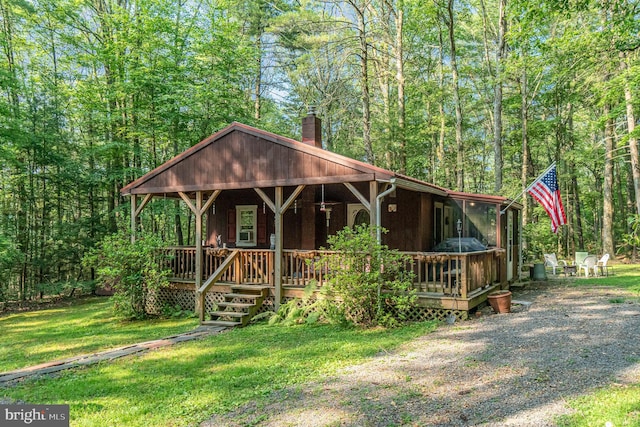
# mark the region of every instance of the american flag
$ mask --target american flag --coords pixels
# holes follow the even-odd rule
[[[566,224],[566,218],[558,186],[556,168],[555,163],[542,175],[535,180],[528,188],[528,193],[542,205],[551,219],[551,230],[557,234],[558,226]]]

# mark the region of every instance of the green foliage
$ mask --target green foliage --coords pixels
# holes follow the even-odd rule
[[[163,242],[158,238],[152,235],[141,235],[132,244],[129,236],[124,233],[118,233],[106,237],[82,260],[87,266],[95,268],[99,279],[102,284],[112,287],[115,291],[113,298],[115,312],[122,317],[140,319],[147,316],[145,311],[147,292],[168,285],[168,279],[169,271],[160,268],[162,255],[159,249],[163,246]]]
[[[36,290],[43,295],[71,297],[75,294],[80,295],[91,293],[95,290],[95,282],[91,281],[63,281],[61,282],[56,282],[48,283],[50,282],[41,283],[36,286]]]
[[[310,325],[325,321],[331,321],[334,317],[329,317],[325,314],[331,312],[330,305],[335,304],[331,301],[327,301],[324,297],[325,293],[322,289],[318,290],[316,281],[311,281],[304,289],[304,294],[303,298],[298,298],[288,301],[280,306],[277,312],[270,311],[261,313],[253,318],[252,321],[258,321],[263,319],[267,319],[269,325],[281,325],[290,326],[298,324],[305,324]]]
[[[327,298],[336,301],[336,313],[352,324],[367,327],[379,325],[394,326],[406,319],[405,314],[415,303],[417,299],[416,293],[412,286],[413,272],[405,268],[409,261],[406,256],[377,242],[374,228],[360,224],[353,229],[346,227],[335,235],[328,238],[329,248],[337,253],[325,255],[319,265],[327,265],[330,273],[326,291]]]
[[[185,318],[196,317],[196,315],[193,311],[184,309],[178,304],[173,306],[169,304],[164,304],[161,310],[162,316],[165,318]]]
[[[528,243],[528,250],[523,252],[523,260],[526,262],[542,261],[544,253],[556,253],[558,244],[557,236],[550,230],[550,221],[541,207],[536,206],[536,212],[541,220],[539,221],[527,224],[523,228],[523,237]]]
[[[640,215],[636,214],[628,218],[628,226],[629,232],[622,235],[622,245],[618,248],[618,253],[622,251],[628,252],[632,252],[635,257],[637,249],[640,247]]]
[[[9,284],[13,274],[17,271],[21,260],[23,256],[14,243],[4,235],[0,234],[0,302],[6,301],[8,298],[8,284]]]

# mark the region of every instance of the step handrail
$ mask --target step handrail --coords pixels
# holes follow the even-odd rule
[[[209,288],[219,280],[226,271],[232,265],[233,261],[237,258],[240,253],[240,250],[233,250],[230,254],[220,265],[216,270],[203,284],[197,291],[199,293],[203,293],[207,292]]]
[[[218,281],[234,262],[241,252],[237,249],[232,252],[229,255],[220,265],[216,270],[203,284],[200,288],[196,290],[196,299],[198,307],[200,322],[204,322],[205,308],[205,303],[206,293],[210,287]]]

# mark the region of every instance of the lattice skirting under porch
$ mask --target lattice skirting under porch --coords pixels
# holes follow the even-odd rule
[[[457,320],[467,320],[469,317],[469,312],[462,310],[456,310],[437,308],[413,307],[406,315],[408,322],[418,322],[435,320],[440,321],[446,321],[448,316],[453,313]],[[284,302],[288,302],[295,299],[296,298],[284,297]],[[303,303],[302,300],[298,299],[298,307],[302,307]]]
[[[179,308],[183,310],[195,310],[195,291],[187,289],[182,289],[169,287],[157,290],[149,291],[147,295],[146,308],[147,313],[152,314],[161,314],[164,307]],[[215,311],[215,305],[219,302],[224,302],[224,294],[220,292],[208,292],[205,301],[205,312]],[[267,297],[258,312],[261,313],[266,311],[273,310],[275,300],[271,297]],[[253,301],[247,300],[237,300],[241,302],[251,303]]]
[[[194,290],[170,288],[163,288],[156,291],[150,291],[147,296],[146,308],[148,314],[161,314],[164,306],[169,306],[173,308],[179,307],[184,310],[195,310],[195,294]],[[407,320],[414,322],[436,320],[441,321],[445,321],[449,314],[453,313],[459,321],[468,319],[468,312],[461,310],[453,310],[437,308],[414,307],[407,315]],[[205,301],[205,312],[215,311],[215,304],[224,301],[224,294],[220,292],[208,292]],[[267,297],[264,302],[258,313],[269,311],[273,311],[274,305],[274,297]],[[283,302],[288,302],[296,298],[285,297]],[[250,301],[238,301],[241,302],[252,302]],[[298,300],[301,306],[302,301]]]
[[[429,321],[434,320],[441,321],[445,321],[450,314],[454,314],[457,320],[468,320],[468,312],[463,310],[455,310],[439,308],[413,307],[406,315],[408,321],[413,322]]]

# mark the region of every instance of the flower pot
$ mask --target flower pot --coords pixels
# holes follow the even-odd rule
[[[511,297],[512,293],[507,290],[491,292],[488,296],[488,300],[491,306],[495,313],[509,313],[511,304]]]

